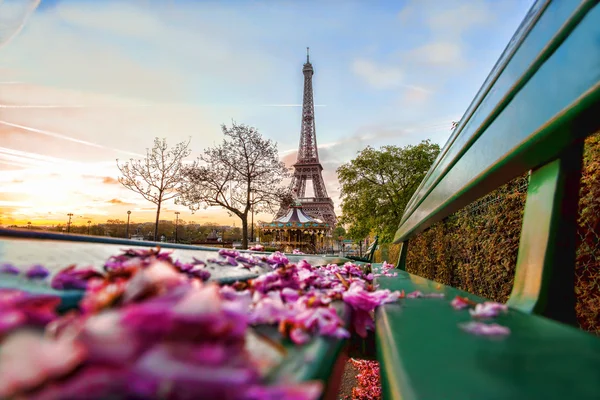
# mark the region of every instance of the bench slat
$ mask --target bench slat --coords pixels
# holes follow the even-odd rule
[[[494,321],[511,329],[511,335],[501,338],[479,337],[462,331],[457,324],[471,320],[467,310],[453,310],[449,303],[454,296],[459,295],[481,302],[476,296],[398,270],[398,277],[381,277],[376,280],[384,289],[445,293],[446,299],[428,298],[403,299],[399,304],[384,305],[376,311],[376,335],[378,356],[381,362],[381,371],[384,399],[410,400],[471,399],[483,400],[491,399],[557,399],[562,398],[597,399],[600,392],[600,340],[595,336],[545,318],[534,316],[510,309],[508,314],[499,316]]]
[[[406,240],[476,199],[528,170],[544,164],[557,157],[564,148],[593,132],[600,122],[592,116],[600,114],[600,49],[596,38],[600,35],[600,8],[595,1],[565,1],[551,2],[492,87],[488,96],[464,125],[444,157],[431,171],[427,180],[413,197],[412,206],[406,210],[395,238],[396,242]],[[538,65],[529,65],[520,53],[536,53]],[[544,49],[540,55],[535,50],[539,47]],[[550,44],[545,39],[554,36]]]

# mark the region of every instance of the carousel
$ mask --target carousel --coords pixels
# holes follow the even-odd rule
[[[311,254],[321,253],[326,251],[331,234],[331,225],[308,215],[303,211],[301,203],[293,203],[287,213],[269,223],[260,223],[259,227],[261,234],[261,238],[271,237],[271,246],[279,248],[282,252],[291,252],[294,250],[298,250],[304,253]]]

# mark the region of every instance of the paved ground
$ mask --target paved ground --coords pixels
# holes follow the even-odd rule
[[[358,369],[354,367],[349,359],[345,366],[343,374],[339,392],[338,399],[351,399],[352,393],[352,388],[357,385],[356,376],[358,373]]]

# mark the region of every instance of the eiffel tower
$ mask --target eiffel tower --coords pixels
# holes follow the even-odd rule
[[[293,166],[294,172],[290,188],[297,202],[301,203],[304,212],[313,218],[317,218],[327,223],[332,227],[337,223],[332,199],[328,196],[322,175],[323,168],[319,160],[317,145],[314,115],[314,107],[312,83],[312,78],[314,71],[309,59],[309,50],[307,46],[307,59],[302,70],[304,77],[304,86],[301,131],[300,143],[296,162]],[[314,197],[306,197],[306,185],[308,180],[312,181],[314,192]],[[280,208],[277,217],[285,214],[288,210]]]

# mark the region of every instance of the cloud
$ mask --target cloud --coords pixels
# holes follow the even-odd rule
[[[464,59],[463,48],[460,42],[454,41],[441,40],[439,41],[433,41],[428,43],[409,52],[405,58],[410,59],[415,63],[435,67],[460,67],[464,65],[465,61]]]
[[[108,176],[102,178],[102,183],[107,184],[119,184],[119,182],[118,180]]]
[[[118,205],[135,205],[135,203],[133,203],[125,202],[119,199],[115,198],[112,199],[107,201],[107,203]]]
[[[363,59],[357,59],[353,61],[352,67],[352,71],[372,86],[378,89],[388,89],[402,86],[404,75],[403,71],[399,67],[395,66],[378,65],[372,61]]]

